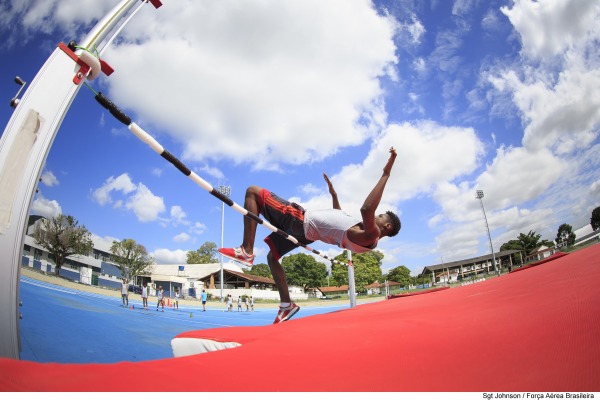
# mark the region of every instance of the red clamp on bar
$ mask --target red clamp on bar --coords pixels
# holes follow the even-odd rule
[[[149,0],[151,3],[156,9],[160,7],[161,5],[162,7],[162,4],[160,0]]]
[[[114,71],[114,69],[107,63],[104,60],[100,59],[101,69],[101,70],[106,76],[110,76]]]
[[[58,43],[58,47],[77,63],[81,67],[74,76],[73,81],[78,86],[86,76],[92,67],[75,54],[67,45],[62,42]],[[98,59],[97,60],[101,70],[96,72],[94,78],[101,72],[108,76],[109,76],[115,71],[109,64],[102,60]],[[91,73],[94,74],[94,71]]]

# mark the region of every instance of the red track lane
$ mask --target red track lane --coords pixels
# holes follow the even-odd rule
[[[213,329],[189,332],[179,337],[212,338],[219,341],[235,341],[243,345],[237,348],[186,357],[136,363],[98,364],[45,364],[0,358],[0,389],[7,391],[223,391],[263,392],[280,391],[306,392],[315,391],[474,392],[494,391],[501,392],[545,391],[556,392],[599,392],[600,386],[600,244],[585,249],[520,272],[457,288],[358,306],[352,309],[290,321],[282,324],[259,327]],[[244,366],[244,373],[230,375],[238,366]]]

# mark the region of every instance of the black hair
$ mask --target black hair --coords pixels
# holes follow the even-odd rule
[[[392,237],[396,235],[400,231],[401,227],[401,223],[399,218],[395,213],[391,211],[387,211],[386,213],[388,216],[392,225],[392,227],[390,231],[387,236]]]

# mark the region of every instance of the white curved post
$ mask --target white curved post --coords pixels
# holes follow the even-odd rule
[[[20,348],[19,317],[19,284],[24,235],[26,231],[30,208],[46,158],[62,121],[81,85],[74,84],[73,79],[80,66],[61,49],[57,48],[47,60],[29,86],[16,106],[0,140],[0,322],[0,357],[19,359]],[[92,49],[97,48],[116,25],[139,0],[123,0],[104,17],[78,45]]]

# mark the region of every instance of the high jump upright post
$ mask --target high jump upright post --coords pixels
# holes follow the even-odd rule
[[[60,126],[75,96],[88,76],[98,77],[100,66],[105,73],[103,65],[98,61],[93,66],[86,63],[82,55],[90,49],[100,50],[108,43],[104,41],[119,23],[140,0],[121,0],[107,15],[103,17],[76,47],[67,52],[67,45],[57,47],[36,75],[20,100],[14,101],[15,109],[0,139],[0,255],[0,321],[0,338],[0,357],[19,359],[20,345],[19,318],[19,288],[21,257],[30,209],[47,156]],[[150,0],[156,9],[161,5],[159,0]]]
[[[356,294],[355,285],[354,268],[352,260],[352,252],[349,250],[347,250],[348,258],[348,278],[349,286],[348,284],[350,303],[351,308],[356,306]]]

